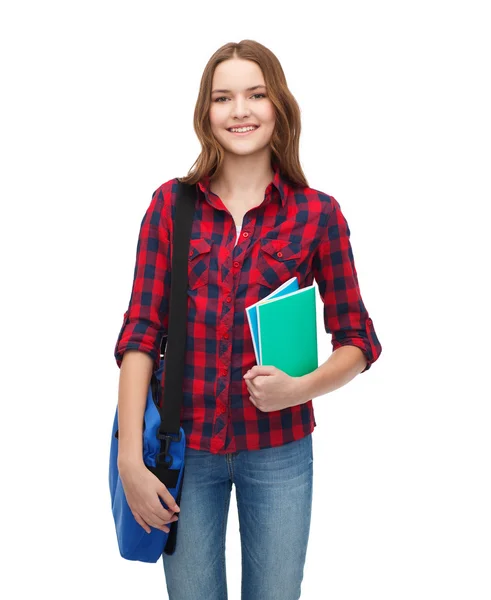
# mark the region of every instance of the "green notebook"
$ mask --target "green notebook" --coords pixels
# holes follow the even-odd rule
[[[314,285],[298,290],[289,294],[263,302],[257,305],[258,326],[258,333],[260,348],[261,364],[274,366],[292,376],[302,376],[315,370],[318,365],[316,314],[316,295]]]

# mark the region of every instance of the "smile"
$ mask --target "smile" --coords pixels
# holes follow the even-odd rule
[[[245,136],[251,134],[259,128],[260,127],[256,127],[252,129],[247,128],[246,131],[240,131],[238,132],[227,130],[228,131],[234,135],[237,136]],[[240,129],[242,128],[237,128]]]

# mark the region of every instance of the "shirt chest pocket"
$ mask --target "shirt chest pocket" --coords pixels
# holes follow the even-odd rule
[[[190,241],[188,257],[188,287],[193,290],[205,285],[208,284],[209,276],[210,262],[212,242],[208,239],[201,238],[197,239],[191,239]]]
[[[276,288],[292,277],[297,275],[297,266],[301,260],[302,247],[300,243],[290,242],[286,240],[279,240],[263,238],[260,243],[257,267],[258,267],[258,282],[262,285],[272,288]]]

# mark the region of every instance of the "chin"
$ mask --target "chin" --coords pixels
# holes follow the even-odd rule
[[[240,156],[244,156],[254,154],[263,150],[264,146],[262,145],[256,145],[246,148],[240,148],[227,146],[223,146],[226,152]]]

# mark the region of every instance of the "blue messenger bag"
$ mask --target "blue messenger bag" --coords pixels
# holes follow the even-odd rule
[[[188,251],[197,194],[196,186],[178,181],[175,223],[172,244],[173,251],[168,335],[161,340],[159,368],[152,373],[147,395],[143,427],[143,460],[148,469],[156,475],[179,505],[183,485],[186,442],[184,431],[180,425],[180,411],[182,400],[187,328]],[[137,523],[127,502],[117,466],[118,450],[118,409],[117,407],[112,429],[109,466],[109,481],[112,509],[120,555],[127,560],[156,563],[164,552],[169,555],[175,552],[178,521],[169,524],[170,533],[151,527],[150,535]],[[159,403],[163,388],[163,401],[161,409]],[[161,498],[164,509],[168,508]],[[162,387],[162,375],[165,383]]]

